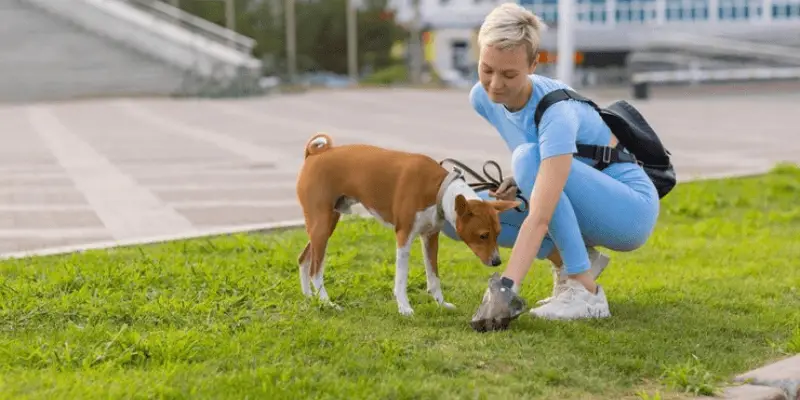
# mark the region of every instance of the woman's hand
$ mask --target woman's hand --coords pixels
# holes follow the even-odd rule
[[[490,195],[500,200],[515,200],[518,188],[515,181],[513,177],[509,177],[504,179],[496,191],[489,191]]]

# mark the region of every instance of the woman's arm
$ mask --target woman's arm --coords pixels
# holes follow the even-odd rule
[[[533,263],[548,229],[551,217],[559,200],[571,168],[572,154],[564,154],[551,157],[543,160],[530,199],[530,212],[520,227],[519,234],[512,249],[504,275],[512,279],[517,285],[521,283]]]
[[[541,161],[530,198],[530,212],[521,226],[518,237],[512,249],[504,275],[519,285],[526,275],[536,257],[549,226],[551,218],[558,203],[570,172],[574,153],[577,149],[575,142],[579,125],[574,109],[576,102],[566,101],[554,105],[543,114],[539,129],[539,147]]]

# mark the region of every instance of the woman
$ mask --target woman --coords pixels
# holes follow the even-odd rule
[[[576,143],[616,146],[618,141],[595,110],[588,104],[571,100],[555,103],[543,114],[537,129],[533,119],[536,106],[546,93],[569,86],[555,80],[535,74],[541,23],[531,12],[513,3],[505,3],[494,9],[486,18],[479,31],[478,44],[480,49],[479,80],[470,92],[470,102],[475,111],[496,129],[511,151],[514,180],[529,201],[529,207],[525,214],[509,211],[501,214],[504,231],[500,238],[515,236],[506,269],[501,276],[492,276],[481,304],[473,318],[472,327],[477,330],[503,329],[524,310],[526,302],[518,296],[521,284],[535,258],[550,260],[553,264],[554,284],[552,296],[530,311],[533,316],[548,319],[601,318],[611,316],[604,290],[594,281],[608,262],[608,258],[594,250],[595,245],[618,251],[631,251],[643,245],[651,234],[659,214],[659,197],[654,185],[639,164],[625,162],[612,164],[601,170],[594,168],[595,161],[574,156]],[[487,194],[499,198],[513,199],[516,192],[513,182],[505,182],[497,192]],[[447,236],[457,237],[448,226]]]

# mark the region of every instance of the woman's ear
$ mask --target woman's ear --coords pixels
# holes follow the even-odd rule
[[[529,65],[529,69],[528,73],[529,75],[534,73],[538,65],[540,54],[539,55],[538,51],[534,57],[533,62]]]

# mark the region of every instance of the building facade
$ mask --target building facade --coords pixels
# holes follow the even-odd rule
[[[800,0],[574,0],[575,19],[573,24],[574,28],[576,71],[579,75],[588,70],[624,69],[627,56],[630,52],[643,47],[655,39],[661,40],[672,35],[691,34],[710,36],[723,36],[740,40],[753,40],[791,45],[800,45]],[[419,21],[426,31],[426,56],[431,67],[442,76],[474,80],[477,59],[476,32],[486,14],[493,8],[507,0],[417,0],[419,4]],[[516,0],[518,4],[528,8],[542,18],[548,27],[542,38],[542,74],[554,73],[558,19],[558,0]],[[414,0],[392,0],[391,5],[396,11],[398,22],[405,25],[414,19]]]

